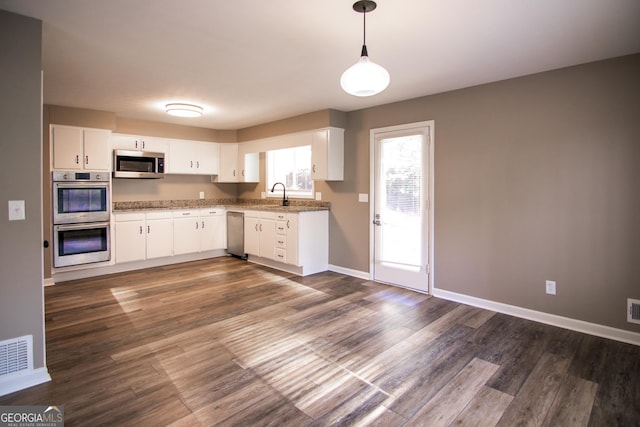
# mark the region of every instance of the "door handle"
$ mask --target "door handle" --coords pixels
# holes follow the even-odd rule
[[[373,224],[377,226],[381,226],[382,224],[380,220],[375,220],[374,219]]]

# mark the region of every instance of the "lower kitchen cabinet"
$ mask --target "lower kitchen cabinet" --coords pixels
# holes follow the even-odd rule
[[[202,208],[200,211],[201,237],[201,250],[203,251],[221,249],[226,249],[226,212],[224,208]]]
[[[178,210],[167,210],[143,212],[114,212],[114,236],[115,262],[120,263],[167,257],[178,255],[223,249],[226,247],[226,219],[224,207]]]
[[[177,255],[219,249],[224,249],[226,246],[226,217],[224,208],[203,208],[201,209],[194,209],[173,211],[174,243],[174,254]]]
[[[275,212],[245,211],[245,226],[244,230],[245,240],[245,253],[256,256],[272,260],[275,259]]]
[[[260,261],[271,260],[292,267],[292,271],[302,275],[306,275],[328,270],[328,211],[309,211],[293,213],[245,211],[245,252],[251,257],[259,257]],[[279,265],[268,264],[278,268]]]
[[[115,259],[116,263],[136,261],[173,255],[173,233],[171,211],[162,212],[138,212],[118,213],[114,214],[115,222]]]
[[[199,209],[194,209],[192,210],[181,210],[173,212],[174,242],[174,255],[178,255],[190,253],[199,252],[200,248],[200,226]]]
[[[146,236],[144,232],[145,224],[145,213],[118,213],[114,214],[115,222],[115,259],[116,263],[144,260],[146,249]]]
[[[146,259],[165,257],[173,255],[173,223],[170,210],[160,212],[150,212],[146,213]]]

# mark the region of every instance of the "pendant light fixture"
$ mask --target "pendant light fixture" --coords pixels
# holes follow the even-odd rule
[[[369,59],[366,44],[366,13],[374,10],[377,6],[374,1],[366,0],[362,0],[352,4],[355,11],[363,14],[363,44],[361,52],[361,57],[357,63],[346,70],[342,75],[340,82],[343,90],[352,95],[362,97],[374,95],[384,90],[388,85],[390,81],[389,73],[381,66],[374,63]]]

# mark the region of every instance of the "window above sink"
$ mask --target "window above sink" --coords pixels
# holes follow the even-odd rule
[[[311,145],[310,145],[266,151],[266,193],[267,197],[283,197],[283,193],[282,186],[277,186],[275,192],[271,193],[270,190],[277,181],[285,184],[288,198],[314,198],[314,183],[311,176]]]

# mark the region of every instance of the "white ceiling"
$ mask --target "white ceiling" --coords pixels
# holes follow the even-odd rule
[[[362,15],[352,11],[352,0],[293,1],[289,0],[59,0],[0,0],[0,8],[43,20],[44,102],[50,104],[116,112],[118,116],[220,129],[236,129],[328,108],[349,111],[582,63],[640,52],[640,0],[379,0],[377,9],[367,15],[367,45],[371,60],[387,68],[392,80],[385,92],[365,99],[344,94],[338,83],[342,72],[357,61],[362,43]],[[186,101],[206,106],[206,115],[195,119],[175,118],[164,113],[161,107],[169,101]]]

